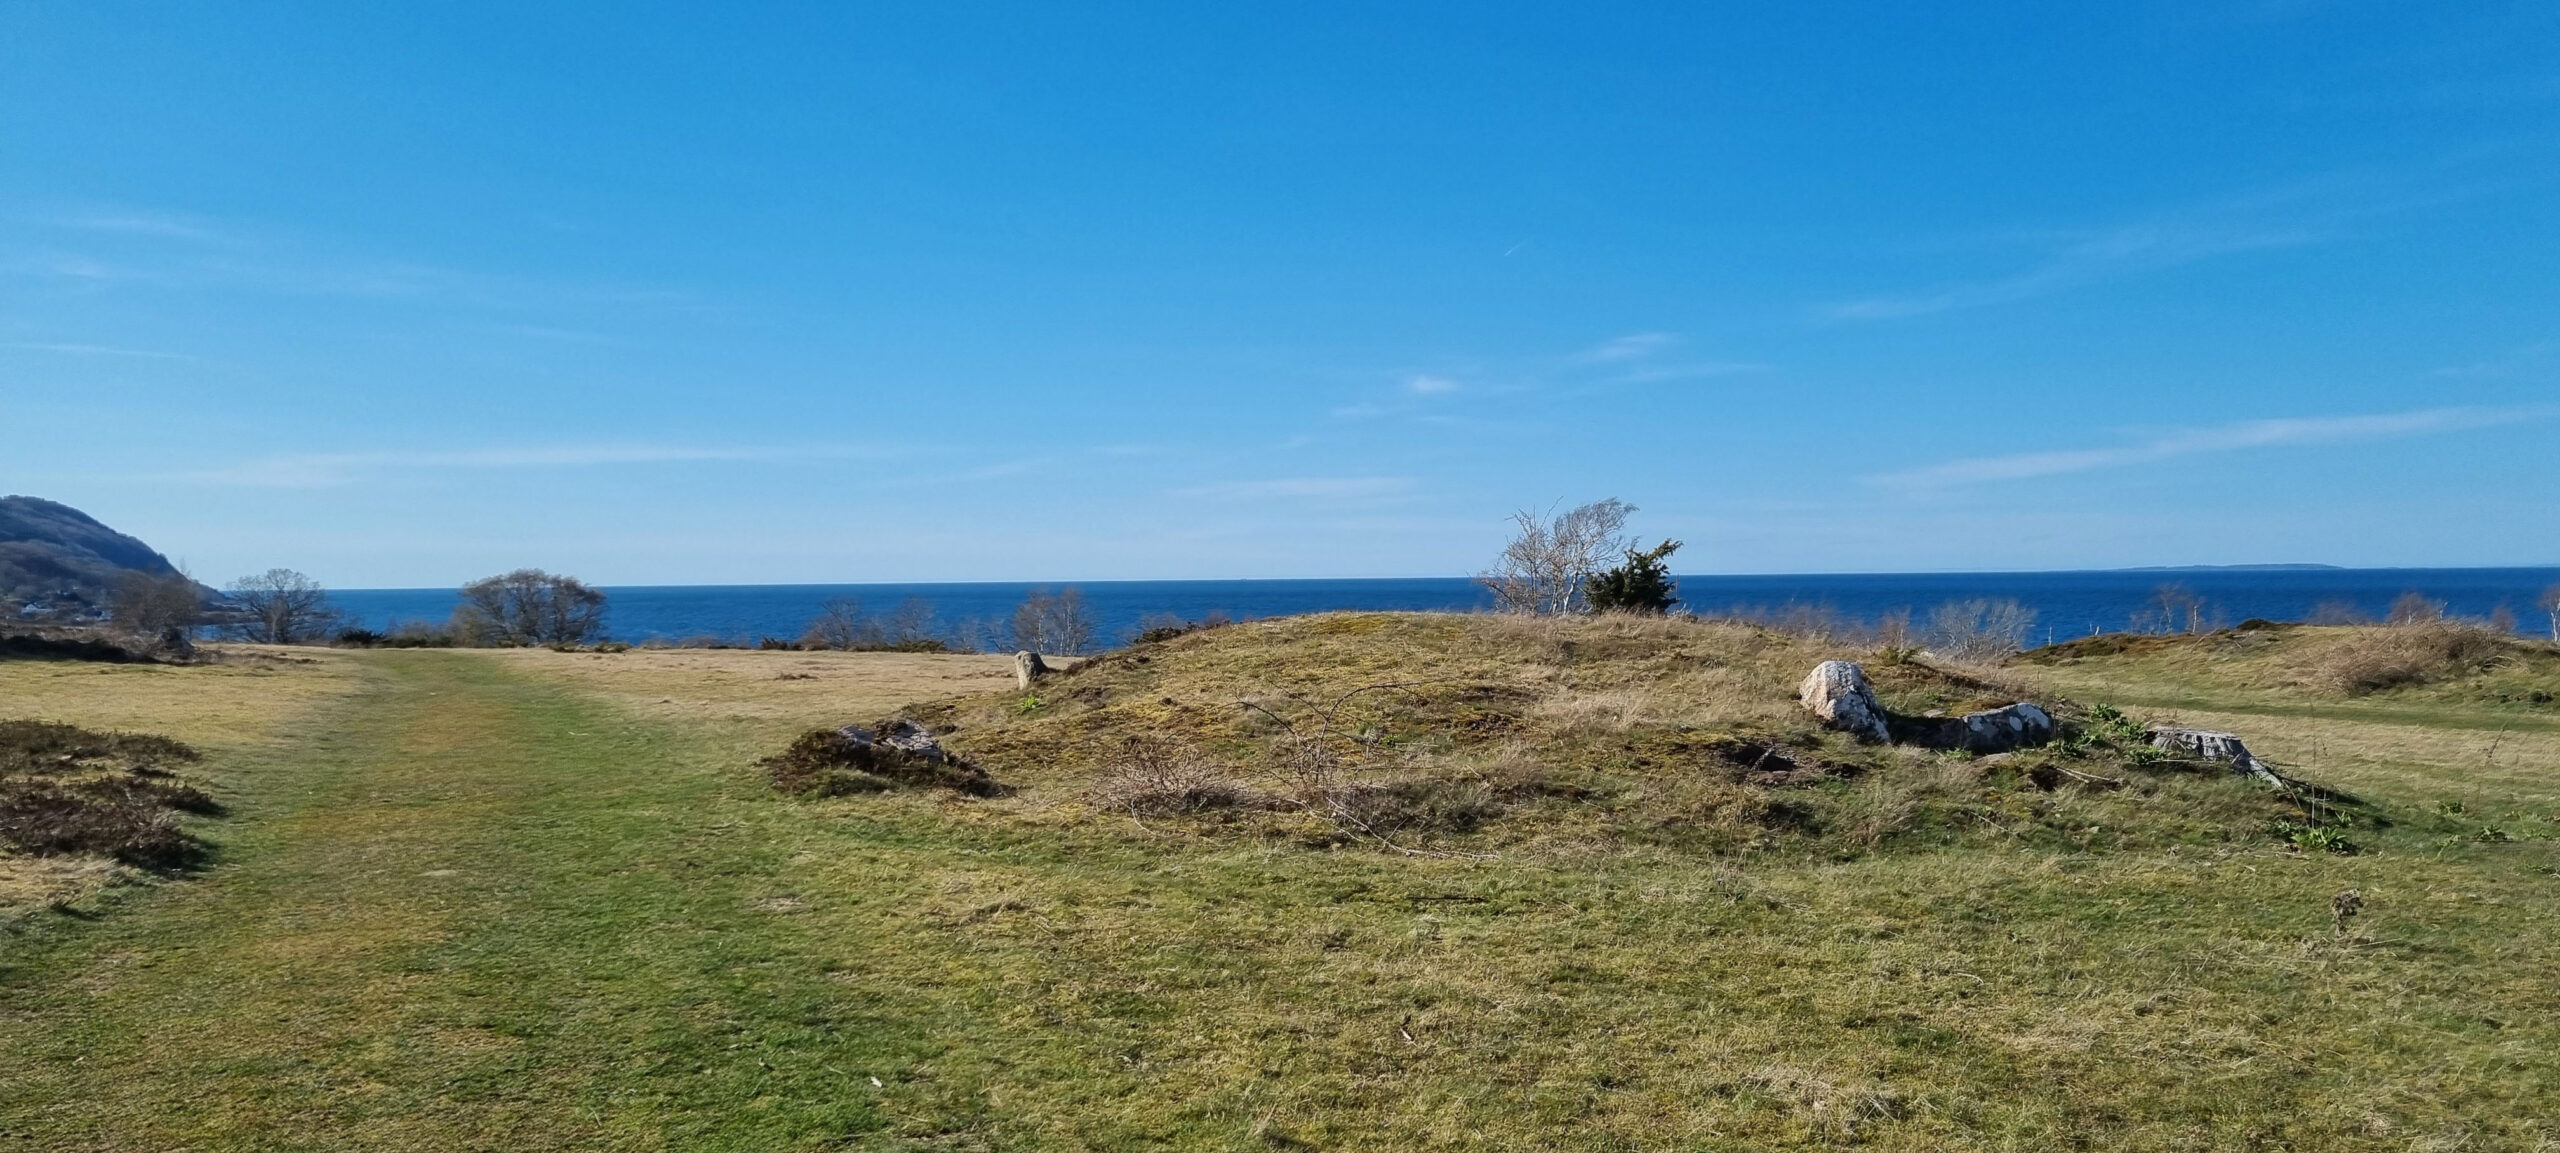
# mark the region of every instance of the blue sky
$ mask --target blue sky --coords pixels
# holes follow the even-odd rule
[[[529,563],[612,583],[1421,575],[1470,572],[1497,551],[1510,509],[1621,496],[1692,572],[1947,570],[2306,561],[2361,565],[2553,564],[2560,546],[2560,7],[2231,1],[2181,4],[1203,6],[4,4],[0,24],[0,489],[69,501],[222,579],[283,564],[340,587],[442,585]]]

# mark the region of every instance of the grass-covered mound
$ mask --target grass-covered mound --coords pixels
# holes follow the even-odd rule
[[[772,785],[784,792],[808,798],[929,788],[982,797],[1002,795],[1006,790],[980,769],[933,746],[929,736],[908,722],[889,720],[868,728],[823,729],[806,732],[781,752],[762,761]],[[898,739],[909,732],[913,739]]]
[[[2501,703],[2560,710],[2560,645],[2521,637],[2474,622],[2438,619],[2385,625],[2313,626],[2252,621],[2231,629],[2196,635],[2110,634],[2079,639],[2031,651],[2020,658],[2030,665],[2066,668],[2099,661],[2112,676],[2167,680],[2213,688],[2338,699],[2383,696],[2396,700]]]
[[[200,755],[187,745],[159,736],[96,732],[69,725],[34,721],[0,721],[0,849],[33,856],[101,855],[143,868],[168,869],[190,864],[201,855],[202,845],[178,826],[179,813],[212,814],[220,809],[210,796],[178,776],[172,766],[197,761]]]
[[[2301,812],[2291,798],[2232,779],[2220,767],[2167,763],[2141,747],[2139,725],[2091,725],[2079,705],[2045,698],[2071,735],[2052,746],[1996,758],[1860,743],[1818,727],[1796,702],[1797,683],[1821,659],[1864,659],[1885,706],[1901,715],[1958,714],[2032,696],[1995,672],[1894,662],[1748,625],[1639,617],[1555,620],[1433,614],[1358,613],[1297,617],[1195,632],[1101,657],[1029,690],[987,694],[917,709],[952,748],[1039,800],[1299,841],[1464,852],[1631,843],[1710,852],[1792,849],[1849,856],[1883,847],[1994,840],[2077,846],[2214,842],[2255,838]]]

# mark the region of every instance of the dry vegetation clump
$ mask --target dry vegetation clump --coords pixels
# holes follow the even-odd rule
[[[174,869],[194,863],[204,846],[177,825],[178,814],[217,814],[221,807],[201,789],[178,778],[168,765],[197,761],[200,754],[184,744],[158,736],[94,732],[68,725],[33,721],[0,721],[0,847],[34,856],[101,855],[141,868]]]
[[[2394,698],[2463,699],[2542,707],[2560,703],[2560,644],[2521,637],[2483,622],[2421,614],[2388,624],[2304,625],[2251,621],[2237,627],[2199,635],[2115,634],[2082,638],[2030,651],[2018,659],[2023,665],[2064,670],[2088,663],[2114,676],[2161,677],[2198,688],[2272,695],[2281,700],[2302,696],[2361,698],[2387,694]]]
[[[2453,680],[2487,671],[2524,646],[2510,632],[2456,619],[2433,619],[2352,629],[2309,670],[2308,679],[2316,686],[2345,696],[2363,696],[2406,686]]]
[[[1342,613],[1263,621],[1177,636],[1105,656],[1031,688],[949,700],[911,710],[972,758],[1039,797],[1081,801],[1096,813],[1193,818],[1315,845],[1357,843],[1408,851],[1493,851],[1544,844],[1647,844],[1708,853],[1797,847],[1828,855],[1992,837],[2072,845],[2221,841],[2256,837],[2291,811],[2280,798],[2221,774],[2177,772],[2121,742],[2084,741],[1992,759],[1859,744],[1815,726],[1794,699],[1803,672],[1822,659],[1871,657],[1836,643],[1735,622],[1623,616],[1540,618],[1489,615]],[[1961,713],[2037,696],[2005,673],[1909,660],[1869,663],[1881,699],[1898,714]],[[2069,724],[2082,709],[2038,695]]]
[[[1133,736],[1125,740],[1120,754],[1086,793],[1090,801],[1100,808],[1123,811],[1140,818],[1201,814],[1267,807],[1274,801],[1233,778],[1230,772],[1191,747],[1157,737]]]
[[[871,730],[825,729],[804,733],[781,752],[761,761],[774,788],[791,795],[812,797],[875,793],[903,789],[937,788],[977,797],[1000,796],[1007,790],[976,765],[936,750],[914,750],[870,737],[869,732],[891,733],[902,725],[902,721],[883,721]]]

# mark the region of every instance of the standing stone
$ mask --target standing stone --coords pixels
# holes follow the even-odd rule
[[[1050,675],[1053,671],[1037,652],[1021,651],[1014,655],[1015,669],[1018,688],[1029,689],[1036,680]]]
[[[1818,718],[1832,728],[1850,733],[1862,742],[1881,743],[1888,739],[1886,713],[1874,696],[1871,685],[1860,666],[1851,662],[1832,660],[1817,665],[1804,680],[1799,691],[1800,701]]]

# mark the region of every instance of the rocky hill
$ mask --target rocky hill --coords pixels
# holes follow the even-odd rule
[[[13,618],[80,619],[103,611],[117,582],[128,574],[170,575],[179,572],[165,556],[134,537],[117,532],[75,508],[39,497],[0,496],[0,608]]]

